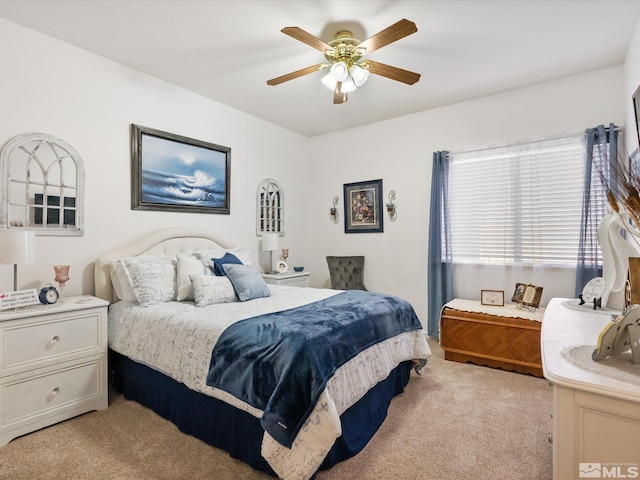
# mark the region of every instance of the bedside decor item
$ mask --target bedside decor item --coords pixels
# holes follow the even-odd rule
[[[230,214],[230,170],[231,148],[190,138],[138,125],[131,124],[132,208],[134,210],[146,210],[201,213]]]
[[[284,274],[288,272],[288,265],[286,261],[282,261],[282,260],[278,262],[277,267],[277,272],[280,274]]]
[[[50,284],[47,284],[48,286],[43,287],[40,291],[38,296],[39,300],[42,304],[48,305],[55,304],[59,300],[60,296],[59,292],[57,291],[55,287]]]
[[[368,181],[351,183],[343,185],[344,195],[345,233],[366,233],[383,232],[382,199],[382,179]]]
[[[269,271],[265,273],[278,273],[273,270],[273,261],[272,256],[273,252],[279,249],[278,245],[279,237],[279,233],[269,232],[262,235],[262,251],[268,251],[270,256],[269,267]]]
[[[504,291],[500,290],[481,290],[481,304],[484,305],[500,306],[504,306]]]
[[[17,230],[0,230],[0,264],[8,265],[13,263],[14,267],[14,273],[13,290],[17,291],[17,265],[20,264],[34,263],[36,261],[35,242],[35,232],[28,230]]]
[[[541,298],[543,287],[535,286],[531,284],[516,283],[515,290],[511,300],[515,303],[517,308],[522,309],[526,309],[533,312],[538,308]]]
[[[69,273],[70,265],[57,265],[52,268],[54,268],[55,276],[54,281],[57,281],[60,291],[61,296],[67,281],[69,281]]]
[[[333,200],[333,205],[330,209],[329,215],[334,224],[337,224],[339,221],[339,216],[337,208],[337,205],[339,201],[339,197],[334,195]]]
[[[389,218],[391,222],[395,222],[395,221],[397,217],[397,211],[394,202],[396,198],[396,192],[395,190],[391,190],[388,195],[389,201],[386,205]]]
[[[0,292],[0,311],[10,309],[14,312],[19,312],[18,308],[37,304],[39,303],[38,294],[36,289],[28,289],[26,290],[8,292]],[[8,312],[0,312],[4,314]]]
[[[289,253],[289,249],[287,248],[283,248],[282,251],[281,258],[286,261],[288,259]]]
[[[296,272],[303,272],[304,270],[304,266],[294,266],[293,269]]]

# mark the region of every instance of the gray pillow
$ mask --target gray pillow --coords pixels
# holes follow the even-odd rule
[[[229,278],[240,301],[245,301],[258,298],[271,296],[271,292],[261,275],[255,268],[249,265],[233,264],[224,264],[223,267]]]

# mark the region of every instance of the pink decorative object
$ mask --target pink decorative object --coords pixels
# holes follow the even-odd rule
[[[69,271],[70,265],[54,265],[55,278],[54,280],[58,283],[61,295],[66,283],[69,279]]]

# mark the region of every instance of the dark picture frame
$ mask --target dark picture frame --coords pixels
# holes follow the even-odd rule
[[[640,149],[640,85],[633,94],[632,99],[634,110],[637,138],[639,151]]]
[[[221,214],[230,214],[230,172],[231,148],[134,124],[131,125],[132,210],[143,210]]]
[[[382,179],[343,184],[344,210],[344,219],[345,233],[368,233],[383,232],[383,222]]]

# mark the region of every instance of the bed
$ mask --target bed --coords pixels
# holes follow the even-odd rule
[[[254,468],[283,479],[310,479],[319,471],[356,455],[369,441],[385,419],[392,398],[403,391],[411,376],[420,373],[431,353],[419,321],[408,302],[395,297],[373,293],[259,284],[249,252],[222,246],[211,232],[204,229],[168,229],[95,259],[95,295],[111,302],[109,313],[110,372],[113,385],[129,399],[137,401],[177,425],[180,430],[226,451]],[[276,357],[276,350],[281,350],[290,357]],[[229,283],[236,295],[229,299]],[[173,282],[173,298],[169,292],[169,281]],[[212,275],[217,268],[223,275]]]

